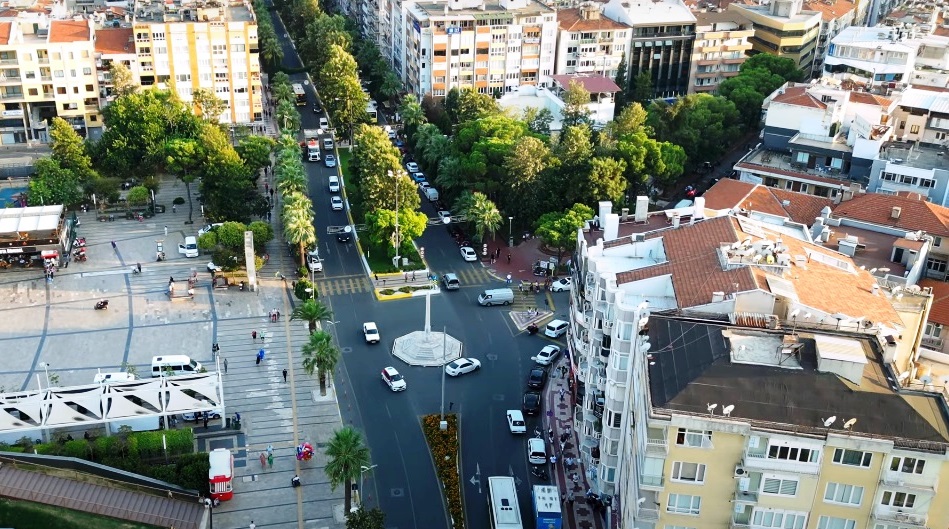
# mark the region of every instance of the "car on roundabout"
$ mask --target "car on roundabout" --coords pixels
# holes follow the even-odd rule
[[[445,373],[449,376],[456,377],[460,375],[473,372],[481,368],[481,364],[479,360],[474,358],[459,358],[445,366]]]
[[[393,392],[404,391],[407,387],[405,380],[402,376],[394,367],[388,366],[383,369],[381,375],[382,379]]]
[[[362,331],[364,335],[364,338],[367,343],[380,343],[380,334],[375,322],[365,322],[362,326]]]

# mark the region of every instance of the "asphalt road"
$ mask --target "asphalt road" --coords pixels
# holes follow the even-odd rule
[[[441,411],[441,369],[406,366],[390,354],[393,339],[424,327],[425,303],[421,298],[381,303],[369,292],[350,292],[324,297],[338,322],[327,327],[336,337],[344,359],[335,379],[344,422],[364,431],[376,468],[365,474],[364,490],[366,503],[384,510],[387,528],[437,529],[450,527],[440,489],[420,425],[421,416]],[[468,528],[489,527],[486,500],[488,475],[511,475],[518,479],[522,518],[530,526],[530,485],[537,482],[528,472],[525,436],[513,436],[508,429],[504,411],[520,407],[532,355],[549,342],[517,333],[504,307],[479,307],[477,297],[482,289],[504,286],[486,274],[480,263],[463,262],[456,244],[444,226],[430,226],[419,241],[433,273],[457,272],[462,278],[463,287],[431,298],[432,329],[447,327],[449,334],[463,342],[464,355],[481,360],[481,371],[445,380],[445,408],[461,414],[462,478]],[[338,173],[338,168],[327,168],[323,162],[306,163],[324,272],[317,277],[318,282],[365,276],[355,243],[338,243],[326,228],[348,224],[346,213],[330,209],[327,176]],[[392,364],[406,377],[408,390],[393,394],[380,378],[381,368]],[[285,53],[284,64],[292,68],[300,63],[278,19],[274,21]],[[375,320],[383,337],[381,344],[367,345],[362,338],[361,323]],[[312,112],[316,94],[308,87],[309,105],[301,110],[303,128],[318,128],[319,115]],[[528,431],[544,428],[541,418],[528,418]],[[422,198],[422,210],[434,218],[435,207]],[[566,294],[558,294],[557,306],[567,307]],[[306,80],[305,74],[291,75],[294,81]]]

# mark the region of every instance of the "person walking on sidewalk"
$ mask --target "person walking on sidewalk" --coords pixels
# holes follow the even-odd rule
[[[287,369],[283,369],[282,373],[285,383],[287,382],[288,372],[288,370]]]
[[[510,264],[511,264],[511,255],[509,252],[507,255],[507,263]]]

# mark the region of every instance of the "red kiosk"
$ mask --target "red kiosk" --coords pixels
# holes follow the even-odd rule
[[[209,473],[209,477],[211,496],[214,500],[225,501],[230,500],[233,495],[232,480],[234,467],[232,453],[227,449],[221,447],[210,452],[209,457],[210,466]]]

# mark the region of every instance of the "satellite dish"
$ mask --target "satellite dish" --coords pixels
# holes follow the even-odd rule
[[[851,430],[853,426],[857,421],[857,419],[856,418],[852,418],[845,422],[846,423],[842,426],[847,430]]]
[[[707,409],[710,414],[713,414],[714,411],[718,405],[717,403],[713,404],[707,404]]]
[[[808,312],[804,314],[803,318],[806,319],[810,319],[812,316],[813,315],[809,312]]]
[[[823,421],[823,425],[828,428],[837,420],[837,416],[831,416]]]
[[[729,406],[725,406],[722,410],[723,416],[729,417],[731,412],[735,409],[735,405],[727,405]]]

